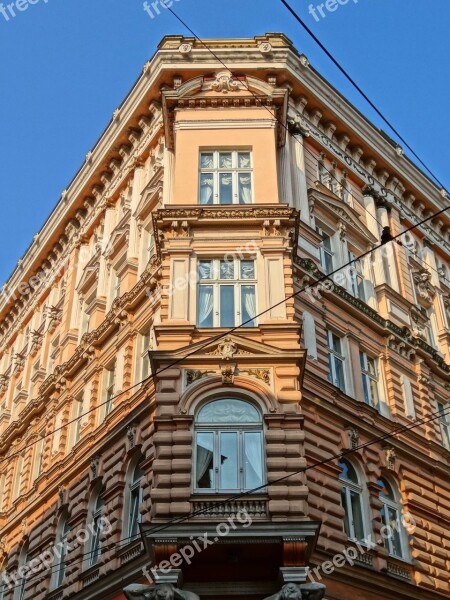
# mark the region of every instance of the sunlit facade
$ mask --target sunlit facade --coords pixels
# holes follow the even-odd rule
[[[259,600],[279,593],[314,600],[432,600],[449,597],[450,543],[450,355],[450,218],[445,213],[347,266],[380,242],[383,231],[397,234],[444,207],[450,199],[405,157],[401,148],[372,125],[311,67],[283,34],[270,34],[249,39],[206,40],[214,55],[192,38],[165,36],[132,89],[5,286],[0,299],[0,544],[1,600],[124,599],[123,589],[134,584],[165,586],[187,599],[248,597]],[[402,427],[410,429],[390,438],[389,434]],[[193,556],[182,555],[190,543]]]

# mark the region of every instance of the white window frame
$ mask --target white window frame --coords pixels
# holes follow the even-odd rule
[[[352,295],[356,298],[360,299],[364,302],[367,302],[366,292],[365,288],[365,284],[366,278],[365,278],[361,262],[360,260],[355,260],[358,256],[352,251],[348,249],[348,261],[356,261],[351,264],[350,269],[350,286],[349,290]]]
[[[333,249],[333,244],[331,236],[330,236],[324,232],[319,228],[319,232],[322,236],[322,240],[319,246],[320,259],[320,263],[325,274],[331,273],[336,269],[335,265],[336,261],[335,257],[335,253]],[[331,266],[331,269],[328,267]]]
[[[197,327],[228,327],[231,325],[221,325],[221,320],[220,291],[221,286],[233,286],[234,290],[234,324],[230,326],[237,326],[249,319],[242,319],[242,288],[248,286],[254,288],[255,311],[255,317],[252,323],[247,323],[246,327],[256,327],[257,325],[258,303],[257,292],[257,263],[255,257],[251,257],[247,259],[234,259],[230,261],[226,261],[220,258],[199,258],[198,263],[197,305],[196,318]],[[200,324],[199,314],[200,306],[200,288],[208,286],[213,287],[213,321],[212,325],[205,326]],[[222,262],[232,262],[234,271],[232,279],[220,279],[220,266]],[[241,263],[253,262],[254,277],[250,279],[245,279],[241,278]],[[205,262],[211,262],[212,266],[212,278],[208,278],[200,279],[200,265]]]
[[[116,378],[116,372],[117,362],[113,360],[106,369],[105,378],[105,399],[104,412],[105,416],[109,415],[113,408],[113,401],[115,392]]]
[[[56,589],[63,585],[66,572],[66,560],[68,549],[68,537],[70,533],[70,528],[68,522],[69,518],[67,514],[60,520],[58,531],[58,541],[56,545],[58,551],[55,555],[55,561],[54,568],[56,569],[54,572],[52,584],[52,589]]]
[[[363,488],[359,480],[359,475],[354,465],[345,459],[340,462],[345,462],[352,467],[355,472],[358,482],[358,484],[348,479],[344,478],[342,472],[338,478],[342,485],[341,493],[345,494],[347,510],[343,507],[345,514],[345,520],[347,524],[348,534],[349,541],[363,541],[366,537],[366,524],[365,517],[366,515]],[[355,517],[353,513],[352,499],[351,496],[352,492],[357,494],[360,508],[361,518],[362,537],[358,538],[355,532]]]
[[[439,418],[439,422],[443,447],[450,451],[450,404],[445,404],[441,401],[437,401],[437,409],[439,413],[442,413]]]
[[[149,377],[150,369],[150,362],[148,352],[150,343],[151,335],[151,328],[150,328],[140,335],[140,366],[139,381],[144,381]]]
[[[101,489],[95,497],[95,501],[93,505],[91,516],[91,526],[88,528],[92,531],[92,535],[89,546],[88,565],[93,566],[97,563],[101,553],[101,540],[100,538],[102,529],[101,528],[99,522],[103,515],[104,501],[103,497],[104,489]]]
[[[216,424],[202,423],[195,422],[194,448],[193,459],[193,492],[196,494],[203,494],[208,495],[226,493],[241,493],[252,489],[245,486],[246,473],[245,468],[245,459],[244,446],[246,433],[257,433],[260,437],[260,442],[259,447],[261,451],[262,478],[261,485],[265,482],[266,476],[263,423],[261,418],[261,422],[245,423],[220,423]],[[236,433],[238,441],[237,463],[238,481],[238,488],[223,488],[220,486],[221,472],[221,440],[221,435],[225,433]],[[210,488],[197,487],[197,440],[199,434],[212,434],[213,438],[213,469],[214,485]],[[266,489],[260,488],[256,493],[264,493]],[[260,415],[259,409],[255,408]]]
[[[328,380],[343,392],[347,394],[349,393],[349,384],[346,363],[346,353],[345,338],[331,330],[327,330],[327,345],[328,351],[329,373]],[[339,385],[338,376],[338,372],[336,366],[337,361],[342,365],[342,372],[343,380],[342,385]],[[338,351],[335,347],[333,336],[340,340],[341,352]]]
[[[141,462],[138,462],[133,470],[131,482],[129,484],[128,522],[128,526],[127,537],[129,542],[139,534],[139,524],[142,520],[142,515],[140,511],[143,501],[143,496],[142,481],[144,476],[143,472],[138,478],[137,475],[138,471],[141,471]]]
[[[199,184],[198,203],[202,205],[220,204],[227,205],[231,203],[224,203],[220,202],[220,175],[230,173],[232,178],[232,204],[254,204],[253,162],[253,157],[251,149],[231,149],[223,148],[221,149],[201,149],[199,156]],[[250,175],[251,199],[249,203],[240,202],[239,193],[239,175]],[[212,202],[204,203],[201,202],[202,176],[211,173],[213,186]],[[219,163],[219,154],[232,154],[232,168],[220,168]],[[246,168],[239,168],[238,163],[238,154],[250,154],[250,167]],[[209,168],[202,168],[201,163],[201,158],[202,154],[213,154],[213,167]]]
[[[45,443],[45,432],[43,431],[38,434],[40,438],[35,445],[34,455],[33,462],[33,475],[32,473],[33,482],[39,477],[42,472],[43,464],[44,453]]]
[[[380,511],[381,520],[384,527],[389,527],[392,529],[397,529],[399,536],[400,550],[400,554],[395,553],[394,546],[391,535],[384,535],[383,537],[385,546],[388,551],[390,556],[405,560],[407,556],[405,533],[405,529],[403,526],[401,516],[402,512],[402,508],[400,503],[397,499],[393,500],[387,497],[380,491],[379,498],[383,506],[384,515],[388,515],[390,510],[395,511],[394,527],[391,526],[392,521],[388,524],[383,516],[383,512]],[[388,484],[394,496],[399,492],[394,487],[388,480],[384,479],[383,481]],[[377,481],[380,485],[380,480]]]
[[[375,409],[380,410],[380,378],[379,363],[378,359],[372,357],[363,351],[361,349],[359,354],[364,397],[364,402]],[[376,399],[373,398],[373,392],[371,382],[374,384],[376,392]],[[370,363],[373,363],[373,373],[370,368]]]

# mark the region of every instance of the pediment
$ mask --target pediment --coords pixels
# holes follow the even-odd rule
[[[77,287],[77,291],[82,294],[87,292],[97,279],[100,266],[99,258],[99,254],[97,254],[84,269],[82,276],[79,282]]]
[[[162,90],[162,105],[165,128],[166,147],[173,150],[175,141],[174,134],[175,109],[235,108],[266,107],[271,109],[275,108],[277,119],[280,124],[285,122],[287,114],[289,91],[285,88],[278,88],[263,80],[243,74],[235,74],[225,69],[217,71],[183,82],[178,78],[174,78],[174,88]],[[286,132],[285,127],[278,126],[277,131],[278,142],[281,146],[285,141]]]
[[[305,350],[300,349],[281,349],[237,334],[230,334],[211,342],[205,345],[204,341],[170,351],[149,351],[149,354],[153,372],[153,366],[169,361],[174,362],[188,356],[189,362],[215,363],[220,362],[233,362],[252,361],[256,360],[269,363],[276,362],[303,362],[305,358]]]
[[[379,243],[377,239],[369,230],[360,219],[358,212],[319,182],[316,182],[316,187],[308,189],[308,198],[313,205],[323,208],[326,212],[334,215],[336,219],[336,224],[340,222],[344,223],[348,229],[359,237],[368,244],[374,244]]]

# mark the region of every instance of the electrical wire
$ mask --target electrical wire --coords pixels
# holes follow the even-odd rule
[[[436,182],[445,190],[446,188],[440,180],[417,154],[404,138],[392,124],[383,114],[351,76],[306,24],[286,0],[280,0],[281,2],[302,27],[319,46],[326,55],[346,78],[368,103],[378,115],[410,151]]]
[[[173,517],[169,522],[156,526],[152,529],[143,533],[148,534],[154,534],[186,521],[194,517],[211,511],[216,507],[220,507],[235,501],[259,491],[263,491],[269,486],[286,480],[293,476],[301,474],[318,467],[340,459],[380,442],[385,441],[420,426],[434,421],[450,414],[450,410],[446,411],[437,411],[426,417],[416,420],[411,424],[399,428],[391,432],[375,438],[354,448],[350,448],[310,465],[269,482],[268,481],[262,485],[235,495],[223,500],[214,501],[211,505],[203,509],[199,509],[181,517]],[[122,543],[133,538],[137,539],[136,535],[123,538],[118,541],[100,548],[101,555],[105,552],[122,546]],[[74,563],[83,557],[91,555],[96,550],[92,550],[82,554],[74,559],[60,562],[52,565],[51,574],[53,574],[53,569],[62,565],[68,566]],[[24,579],[29,580],[42,575],[41,570],[32,577]],[[21,586],[16,586],[8,590],[15,589]]]

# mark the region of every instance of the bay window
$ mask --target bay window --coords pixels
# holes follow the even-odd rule
[[[247,491],[263,485],[264,474],[263,459],[263,442],[262,419],[260,413],[252,404],[236,399],[219,399],[206,404],[199,412],[196,421],[194,469],[195,492],[210,493]]]
[[[226,150],[221,151],[213,150],[200,152],[200,159],[199,204],[248,204],[253,202],[252,179],[252,154],[248,151]]]
[[[198,282],[197,323],[198,327],[232,327],[243,324],[247,327],[252,327],[256,325],[256,280],[255,261],[243,259],[226,260],[214,259],[212,260],[200,260],[198,264]]]

